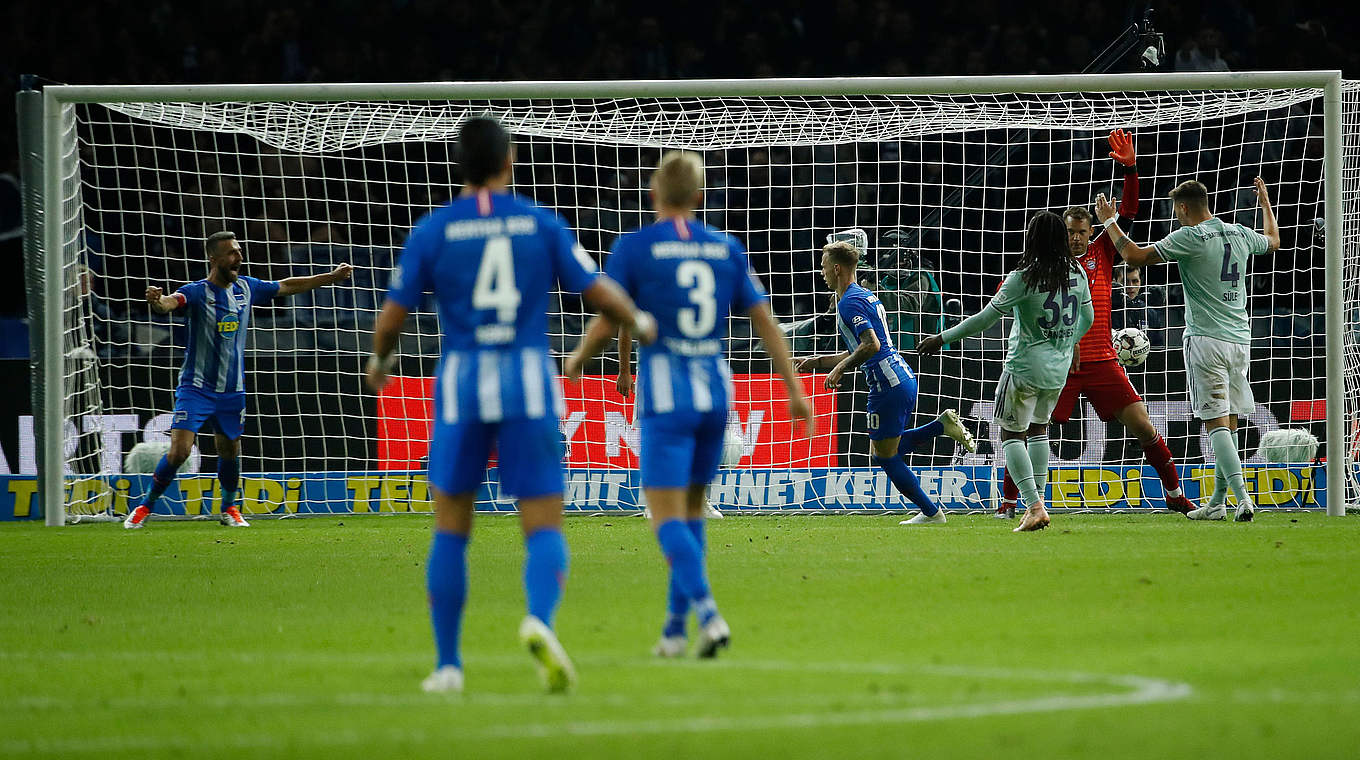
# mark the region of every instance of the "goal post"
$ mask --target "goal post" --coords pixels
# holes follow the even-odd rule
[[[1042,207],[1065,206],[1075,193],[1112,185],[1090,173],[1098,161],[1080,143],[1118,126],[1147,131],[1179,153],[1143,186],[1144,204],[1152,207],[1184,156],[1217,154],[1200,146],[1202,132],[1263,164],[1271,150],[1290,151],[1299,186],[1314,184],[1310,167],[1319,166],[1324,266],[1299,265],[1289,279],[1320,291],[1324,377],[1279,334],[1280,352],[1263,357],[1270,382],[1301,381],[1275,401],[1325,407],[1326,511],[1338,516],[1357,495],[1354,465],[1360,436],[1360,138],[1360,88],[1331,71],[904,78],[209,85],[48,86],[43,92],[43,269],[41,469],[37,493],[48,525],[63,524],[68,502],[110,509],[109,489],[67,493],[82,476],[112,480],[108,442],[164,430],[147,421],[146,393],[123,392],[131,385],[163,381],[165,353],[137,358],[111,382],[100,346],[169,330],[129,317],[119,339],[94,334],[111,318],[94,313],[82,290],[87,228],[110,214],[136,215],[138,199],[194,199],[158,219],[176,221],[180,238],[211,220],[242,223],[251,218],[338,230],[346,243],[317,242],[306,233],[279,233],[277,260],[251,254],[272,239],[241,230],[247,263],[274,277],[335,263],[334,256],[362,256],[354,295],[318,294],[295,315],[280,314],[260,330],[271,339],[260,415],[288,416],[295,431],[307,431],[313,415],[345,415],[351,407],[303,397],[357,394],[364,335],[408,213],[454,186],[436,165],[447,161],[459,113],[499,112],[530,155],[514,186],[564,215],[604,253],[611,237],[642,222],[644,159],[667,147],[705,152],[716,186],[704,209],[716,225],[764,241],[776,310],[784,323],[809,326],[809,346],[837,339],[817,321],[826,295],[815,291],[815,247],[822,234],[869,222],[876,242],[888,228],[914,228],[915,253],[960,262],[980,219],[1006,227],[975,252],[1013,265],[1014,219]],[[861,474],[868,460],[847,449],[862,388],[842,398],[819,394],[818,414],[834,424],[826,450],[766,439],[753,415],[730,426],[747,444],[778,447],[762,461],[770,480],[784,476],[791,509],[826,508],[831,482],[805,489],[788,470]],[[410,444],[421,431],[404,427],[406,439],[362,443],[355,438],[400,426],[392,408],[414,420],[437,350],[437,331],[428,320],[413,327],[414,375],[403,397],[380,399],[376,419],[356,420],[319,453],[300,449],[299,460],[328,471],[338,462],[376,462],[375,470],[417,469],[419,445],[388,461],[385,446]],[[258,479],[263,512],[315,489],[341,488],[354,507],[418,501],[416,479],[395,482],[346,466],[324,485],[313,485],[281,457],[256,469],[279,477]],[[575,441],[572,417],[563,421],[575,466],[593,472],[622,468],[636,442],[627,418],[631,408],[615,400],[592,406],[606,416]],[[971,368],[997,368],[1000,342],[993,335],[965,348],[969,358],[930,391],[929,410],[957,397],[979,416],[991,399]],[[992,265],[974,264],[934,293],[940,324],[950,317],[948,302],[979,305]],[[135,272],[159,271],[163,288],[176,273],[202,271],[196,253],[165,250],[166,266],[144,251]],[[368,200],[343,199],[344,215],[317,209],[292,192],[339,182]],[[1051,177],[1043,187],[1016,188],[988,154],[1011,148],[1014,133],[1021,170]],[[166,174],[174,187],[150,191],[88,176],[103,171]],[[580,307],[568,299],[554,323],[555,350],[579,338]],[[598,503],[636,485],[606,473],[595,480],[572,481]],[[757,371],[742,376],[740,396],[763,416],[774,404]],[[738,474],[712,493],[721,504],[752,508],[747,481]],[[892,193],[859,195],[868,184],[908,186],[903,165],[922,168],[909,202]],[[303,362],[313,374],[344,374],[344,380],[304,392],[291,385]],[[264,165],[276,159],[302,168],[276,172],[284,203],[270,207]],[[1000,463],[995,456],[957,469],[976,478],[995,477]],[[613,393],[605,370],[574,403]],[[880,257],[872,274],[902,279],[896,263]],[[783,188],[750,178],[762,172],[793,176]],[[799,219],[779,221],[778,196],[797,206]],[[1290,213],[1300,237],[1308,208],[1306,198]],[[891,153],[910,139],[922,143],[919,157]],[[1063,162],[1082,164],[1081,181],[1064,180]],[[242,181],[234,190],[210,182],[214,171]],[[1310,377],[1276,377],[1288,367],[1306,367]],[[1244,130],[1229,146],[1222,119]],[[632,202],[616,209],[600,198],[608,194]],[[759,365],[742,335],[743,362]],[[953,216],[929,216],[932,201]],[[1320,135],[1321,156],[1307,153]],[[68,476],[72,456],[84,463]]]

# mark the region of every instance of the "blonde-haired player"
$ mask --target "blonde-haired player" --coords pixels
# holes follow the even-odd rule
[[[656,320],[658,340],[640,350],[635,420],[640,430],[640,470],[658,542],[670,566],[668,615],[654,653],[671,658],[685,653],[687,614],[693,609],[700,625],[695,654],[710,658],[728,644],[730,633],[710,590],[705,565],[704,513],[707,489],[721,462],[728,411],[733,396],[731,374],[722,350],[729,312],[747,313],[787,390],[790,417],[811,434],[814,425],[810,406],[794,373],[787,343],[771,313],[765,292],[751,271],[744,248],[736,239],[699,221],[694,214],[702,199],[704,168],[698,154],[678,151],[666,153],[650,181],[657,222],[617,239],[605,269]],[[606,347],[615,328],[607,318],[593,322],[584,340],[566,363],[565,375],[577,379],[585,362]]]

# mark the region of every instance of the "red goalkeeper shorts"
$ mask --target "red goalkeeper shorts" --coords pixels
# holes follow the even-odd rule
[[[1084,394],[1102,421],[1111,421],[1124,407],[1143,400],[1130,382],[1126,373],[1116,360],[1112,359],[1083,364],[1079,372],[1069,375],[1052,414],[1052,422],[1063,423],[1068,421],[1079,397]]]

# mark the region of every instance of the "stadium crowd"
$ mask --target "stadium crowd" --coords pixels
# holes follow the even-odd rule
[[[1144,10],[1141,2],[1110,5],[1060,0],[1021,14],[998,0],[906,8],[886,0],[791,1],[778,9],[742,4],[651,6],[637,12],[604,0],[559,5],[513,0],[474,4],[411,0],[272,3],[250,0],[200,5],[167,2],[100,4],[57,0],[13,4],[3,11],[0,81],[13,88],[23,72],[72,83],[136,83],[567,79],[1051,73],[1079,71]],[[356,257],[382,271],[414,218],[456,186],[443,146],[427,146],[421,174],[382,183],[334,170],[332,158],[290,157],[260,151],[219,172],[209,155],[193,171],[204,186],[184,187],[183,175],[142,169],[94,180],[113,195],[136,187],[139,198],[96,200],[93,207],[162,211],[171,227],[152,229],[130,214],[89,219],[92,310],[106,338],[137,304],[143,281],[180,282],[200,277],[196,262],[203,216],[238,226],[256,261],[327,263],[335,257]],[[757,270],[770,272],[777,313],[803,315],[823,312],[826,305],[809,267],[794,264],[790,252],[820,248],[820,235],[834,228],[864,226],[887,257],[876,262],[881,289],[957,293],[979,289],[958,279],[964,250],[981,250],[982,238],[930,239],[919,212],[944,203],[941,172],[957,159],[942,145],[894,144],[759,150],[729,159],[707,205],[728,210],[713,222],[746,238]],[[1348,20],[1332,7],[1229,0],[1164,4],[1153,18],[1166,37],[1166,70],[1341,68],[1352,75],[1360,69],[1360,51],[1345,44]],[[641,169],[579,175],[579,166],[608,164],[608,158],[583,154],[575,167],[559,163],[556,177],[520,176],[540,189],[537,199],[564,212],[590,250],[606,251],[614,233],[641,223],[647,206]],[[1315,146],[1261,147],[1309,114],[1295,113],[1268,125],[1227,124],[1215,134],[1162,134],[1142,152],[1172,157],[1156,167],[1160,176],[1213,164],[1223,188],[1244,187],[1237,166],[1264,161],[1305,163]],[[20,271],[15,119],[0,114],[6,164],[0,178],[0,242],[5,270]],[[901,319],[904,343],[945,310],[940,298],[917,294],[900,298],[922,312]],[[1031,177],[1006,175],[1005,187],[1054,185],[1052,166],[1073,158],[1028,156]],[[1318,191],[1306,177],[1281,189],[1280,206],[1311,214]],[[313,320],[371,305],[383,283],[355,281],[361,303],[317,304]],[[1310,270],[1309,261],[1276,261],[1283,280],[1259,291],[1302,291],[1288,273]],[[25,313],[22,278],[12,276],[2,310],[16,317]],[[1091,162],[1077,161],[1065,181],[1088,188]],[[1174,310],[1177,298],[1161,281],[1143,285]],[[1266,301],[1256,307],[1311,311],[1312,303]],[[642,150],[622,166],[651,166],[657,156]],[[880,236],[901,227],[908,237],[886,245]],[[997,260],[979,274],[996,278],[1006,267]],[[256,275],[275,278],[294,273],[285,265]],[[969,228],[975,221],[963,217],[942,227]],[[1035,206],[1035,198],[1019,197],[1014,208]],[[240,199],[203,209],[215,197]],[[1135,231],[1150,238],[1164,230]]]

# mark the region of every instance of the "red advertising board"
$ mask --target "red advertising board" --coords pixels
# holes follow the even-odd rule
[[[728,428],[743,439],[745,452],[739,467],[830,467],[835,465],[835,393],[820,388],[821,376],[803,376],[803,386],[813,403],[819,431],[812,438],[795,439],[787,409],[787,397],[781,380],[773,374],[734,375],[734,417]],[[623,398],[616,392],[614,376],[585,376],[579,384],[562,383],[567,413],[560,423],[570,445],[568,466],[636,468],[637,431],[633,424],[633,397]],[[420,469],[428,448],[433,410],[432,395],[433,377],[395,377],[378,397],[378,455],[380,470]]]

